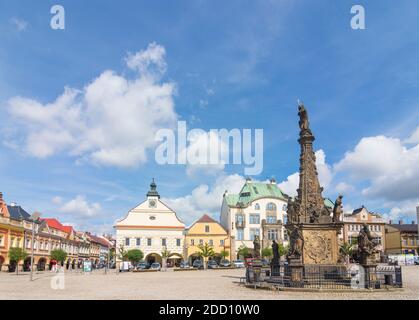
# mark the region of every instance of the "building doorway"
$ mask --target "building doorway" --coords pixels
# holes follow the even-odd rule
[[[37,270],[40,271],[45,271],[46,263],[46,258],[40,258],[37,265]]]
[[[155,253],[150,253],[152,254],[148,254],[145,260],[150,266],[153,263],[160,263],[161,266],[162,264],[162,259],[160,255]]]
[[[23,266],[23,271],[27,272],[30,271],[31,267],[31,257],[27,257],[24,259]]]

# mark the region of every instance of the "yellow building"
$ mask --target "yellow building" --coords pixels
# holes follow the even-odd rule
[[[224,250],[228,252],[228,256],[225,258],[231,260],[231,253],[230,238],[226,230],[215,220],[207,215],[204,215],[198,220],[188,229],[186,230],[185,239],[185,251],[184,255],[185,259],[191,263],[198,257],[199,245],[207,243],[212,246],[216,255],[212,258],[216,260],[221,260],[221,252]]]
[[[3,195],[0,191],[0,271],[5,271],[10,263],[9,259],[8,254],[9,249],[13,247],[18,247],[22,248],[23,246],[24,230],[22,220],[26,218],[29,214],[20,207],[13,204],[9,206],[6,203],[3,199]]]
[[[406,254],[410,254],[417,255],[419,246],[418,225],[413,222],[410,224],[403,224],[400,220],[399,224],[391,224],[386,225],[385,231],[386,243],[386,254],[391,255]]]

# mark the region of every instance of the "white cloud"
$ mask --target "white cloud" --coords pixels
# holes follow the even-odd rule
[[[52,203],[57,204],[55,205],[59,205],[62,204],[63,200],[62,197],[58,196],[56,196],[52,199]]]
[[[199,218],[204,214],[210,214],[217,220],[218,220],[224,192],[227,190],[231,193],[238,193],[245,182],[245,179],[241,176],[236,174],[232,175],[223,175],[217,178],[214,184],[210,186],[207,184],[202,184],[192,190],[191,194],[177,198],[168,198],[161,200],[178,213],[185,223],[190,224],[195,220]]]
[[[125,59],[127,66],[131,69],[136,70],[140,73],[150,75],[150,71],[154,72],[154,75],[156,75],[156,70],[158,75],[164,74],[167,69],[167,65],[165,61],[165,56],[166,52],[164,47],[157,44],[154,42],[148,45],[147,50],[141,51],[133,54],[129,53]]]
[[[419,144],[419,128],[418,126],[414,132],[413,132],[409,138],[404,141],[404,143],[409,144]]]
[[[27,29],[28,25],[28,23],[24,20],[20,18],[14,17],[10,19],[10,23],[15,27],[18,32],[23,31]]]
[[[81,218],[90,218],[98,216],[102,210],[100,203],[88,203],[85,196],[79,195],[73,199],[65,203],[59,210],[62,213],[71,215],[72,217]]]
[[[147,161],[147,151],[155,146],[155,134],[159,128],[175,128],[177,117],[174,108],[174,97],[176,86],[172,83],[162,83],[159,79],[166,69],[166,64],[164,60],[165,48],[154,43],[146,49],[128,56],[125,61],[129,67],[138,71],[133,79],[128,79],[111,71],[104,72],[81,90],[65,88],[63,93],[52,103],[43,104],[33,99],[18,97],[11,98],[8,102],[8,110],[12,118],[13,125],[18,126],[18,132],[24,135],[23,149],[30,155],[39,158],[46,158],[61,152],[66,152],[80,160],[102,165],[122,167],[136,167]],[[10,145],[23,144],[20,136],[9,142]]]
[[[419,198],[419,144],[410,148],[403,145],[400,139],[379,136],[375,137],[362,138],[353,151],[346,153],[344,158],[340,162],[336,164],[334,168],[336,172],[343,172],[356,181],[366,181],[368,185],[361,193],[368,198],[383,198],[389,201],[399,201],[416,198]]]
[[[314,153],[316,157],[316,162],[318,173],[320,185],[325,188],[328,188],[333,178],[333,173],[331,167],[326,162],[326,156],[323,150],[321,149]],[[299,186],[299,172],[296,172],[288,176],[286,180],[278,184],[278,186],[282,191],[291,196],[297,196],[297,190]]]
[[[224,141],[220,137],[220,136],[211,131],[207,132],[199,129],[195,129],[190,131],[188,138],[189,142],[187,148],[180,151],[182,155],[186,153],[188,161],[186,169],[187,176],[216,175],[222,173],[225,167],[225,164],[223,160],[228,154],[228,147]],[[212,161],[211,156],[214,156],[214,161]]]

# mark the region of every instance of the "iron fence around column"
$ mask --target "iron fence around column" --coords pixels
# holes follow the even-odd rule
[[[296,279],[292,274],[293,270],[288,265],[280,265],[276,270],[266,267],[258,268],[247,265],[246,272],[246,283],[254,285],[269,284],[278,288],[324,289],[327,290],[355,290],[368,289],[375,290],[393,288],[403,288],[402,274],[402,270],[400,266],[379,266],[371,268],[364,268],[358,265],[353,265],[351,269],[343,265],[306,265],[302,268],[300,276]]]

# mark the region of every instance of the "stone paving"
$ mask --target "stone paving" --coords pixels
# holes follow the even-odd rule
[[[64,289],[52,289],[63,284],[61,277],[49,272],[35,275],[35,281],[29,282],[29,274],[15,275],[17,274],[0,273],[0,299],[136,299],[165,299],[188,300],[194,299],[213,300],[247,299],[251,300],[274,299],[282,300],[293,299],[381,299],[395,299],[399,300],[414,299],[419,299],[419,266],[403,267],[403,276],[405,287],[402,291],[382,292],[369,292],[361,293],[347,292],[341,293],[293,292],[257,290],[246,288],[239,284],[240,277],[244,276],[244,269],[230,270],[221,270],[170,272],[136,273],[121,273],[117,275],[115,270],[111,270],[106,276],[102,270],[86,275],[79,273],[66,273],[64,277]]]

